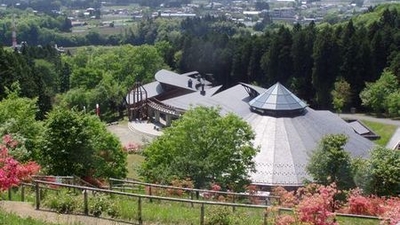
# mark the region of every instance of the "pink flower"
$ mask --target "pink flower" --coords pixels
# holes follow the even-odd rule
[[[21,180],[29,179],[31,175],[36,174],[40,170],[40,166],[34,162],[29,162],[25,164],[22,164],[16,160],[8,154],[8,147],[15,147],[19,142],[14,141],[10,135],[5,135],[2,140],[4,145],[0,147],[0,191],[6,190],[10,188],[19,184]]]

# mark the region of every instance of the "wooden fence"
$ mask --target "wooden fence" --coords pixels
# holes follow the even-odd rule
[[[267,195],[263,195],[247,193],[227,192],[223,191],[218,191],[203,189],[186,188],[148,183],[130,180],[126,180],[111,178],[109,180],[109,185],[110,190],[114,189],[118,189],[124,191],[126,186],[120,185],[126,183],[128,184],[142,186],[148,189],[148,195],[153,196],[153,188],[160,188],[166,190],[178,190],[183,191],[189,193],[191,200],[194,200],[196,195],[196,200],[199,200],[201,194],[209,194],[227,196],[231,197],[232,203],[236,203],[237,200],[241,198],[254,199],[261,200],[262,205],[272,205],[275,200],[278,205],[280,204],[280,197],[278,196]],[[118,183],[118,185],[114,185],[114,183]]]
[[[77,189],[83,192],[84,215],[88,215],[89,210],[88,205],[88,191],[118,195],[125,196],[134,197],[138,199],[137,213],[136,217],[139,224],[142,225],[143,223],[142,211],[143,205],[142,203],[143,199],[154,199],[159,200],[186,203],[200,205],[199,220],[201,225],[205,225],[205,206],[210,205],[225,206],[234,208],[237,207],[249,208],[262,209],[266,209],[270,206],[260,205],[242,204],[234,203],[218,202],[197,200],[165,197],[150,195],[139,194],[103,189],[81,186],[51,182],[44,181],[38,180],[34,180],[35,192],[35,207],[38,211],[40,208],[40,203],[41,199],[40,194],[42,189],[47,187],[42,185],[47,185],[63,187]],[[267,216],[268,218],[267,210],[264,210],[263,224],[267,225]]]
[[[142,211],[143,207],[143,199],[153,200],[154,199],[165,201],[188,203],[192,205],[200,205],[199,219],[200,225],[204,225],[205,209],[206,205],[212,205],[232,207],[232,211],[237,207],[261,209],[265,209],[263,215],[263,224],[266,225],[268,222],[268,209],[272,206],[233,203],[209,201],[190,199],[175,198],[141,194],[117,191],[106,189],[102,189],[84,186],[80,186],[39,180],[36,180],[31,183],[21,183],[21,201],[24,201],[25,197],[25,187],[32,187],[35,191],[35,207],[38,211],[40,208],[41,194],[42,190],[54,190],[53,188],[49,188],[48,186],[57,187],[62,187],[79,190],[83,192],[84,214],[89,215],[88,200],[88,191],[133,197],[138,199],[137,212],[136,218],[139,224],[142,225],[143,223]],[[366,219],[379,220],[379,217],[373,216],[359,215],[339,213],[336,213],[336,216]],[[286,211],[294,211],[290,208],[276,207],[279,213]],[[188,189],[191,191],[208,191],[210,190],[192,189]],[[9,189],[8,194],[9,200],[11,200],[11,189]],[[158,185],[151,184],[152,187],[164,186],[162,185]],[[230,192],[220,192],[231,194]],[[169,188],[173,186],[165,186]]]

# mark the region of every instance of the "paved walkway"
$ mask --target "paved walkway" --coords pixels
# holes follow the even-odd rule
[[[124,146],[129,144],[130,143],[134,143],[143,144],[149,142],[157,136],[161,135],[161,131],[154,130],[154,124],[145,122],[130,122],[126,123],[109,125],[107,129],[118,137]]]

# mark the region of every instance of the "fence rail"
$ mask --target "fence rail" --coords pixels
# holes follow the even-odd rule
[[[39,180],[34,180],[35,190],[35,207],[38,211],[40,208],[40,203],[41,199],[40,194],[40,189],[45,187],[43,185],[49,185],[70,188],[78,189],[83,191],[84,207],[84,211],[85,215],[88,215],[88,199],[87,192],[89,191],[126,196],[132,197],[136,197],[138,200],[138,212],[137,219],[139,224],[142,225],[143,224],[142,209],[143,208],[142,199],[154,199],[159,200],[185,203],[195,204],[200,205],[200,215],[199,222],[200,220],[200,225],[204,225],[204,211],[206,205],[212,205],[232,207],[232,208],[237,207],[249,208],[258,209],[265,209],[269,207],[264,205],[259,205],[243,204],[222,202],[208,201],[187,199],[166,197],[150,195],[139,194],[117,191],[106,189],[102,189],[90,187],[65,184],[58,183]],[[264,212],[263,224],[266,225],[267,223],[267,209]]]
[[[88,191],[126,196],[137,198],[138,202],[136,219],[140,225],[143,225],[142,209],[143,211],[143,199],[154,199],[159,200],[194,204],[200,206],[200,212],[199,217],[200,225],[205,225],[205,207],[208,205],[213,205],[230,207],[234,210],[237,207],[259,209],[265,209],[263,213],[263,224],[266,225],[268,217],[268,209],[272,206],[246,204],[222,202],[209,201],[177,198],[158,196],[124,192],[98,188],[53,182],[38,180],[34,180],[33,183],[21,183],[21,201],[24,201],[25,197],[25,186],[33,187],[35,191],[35,208],[40,210],[41,190],[58,190],[47,186],[56,187],[62,187],[81,190],[83,195],[84,212],[85,216],[89,214],[88,205]],[[338,213],[334,213],[338,216],[345,217],[367,219],[379,220],[379,217],[373,216]],[[286,211],[294,211],[290,208],[276,207],[279,213]],[[10,201],[12,189],[10,187],[8,195]],[[197,189],[189,189],[192,190],[207,191],[209,190]],[[233,194],[229,192],[220,192],[223,193]],[[162,185],[152,185],[155,186],[164,186]]]
[[[271,205],[271,200],[273,200],[277,201],[278,205],[280,204],[280,198],[279,196],[267,195],[263,195],[247,193],[228,192],[224,191],[218,191],[203,189],[188,188],[180,187],[165,185],[155,184],[142,182],[129,180],[124,180],[120,179],[110,178],[109,181],[110,189],[112,189],[116,187],[112,184],[115,182],[119,182],[131,184],[144,186],[149,188],[148,192],[149,195],[153,195],[152,188],[157,188],[178,190],[185,191],[190,193],[190,197],[193,201],[195,195],[197,200],[199,197],[200,193],[206,193],[224,195],[228,196],[232,196],[232,203],[236,203],[234,202],[240,197],[254,198],[265,199],[264,204],[267,205]]]

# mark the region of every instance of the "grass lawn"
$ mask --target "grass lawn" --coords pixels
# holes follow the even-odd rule
[[[385,124],[370,121],[362,120],[361,122],[363,123],[371,129],[382,138],[379,139],[374,141],[375,143],[385,147],[396,130],[398,126]]]
[[[127,158],[128,168],[128,173],[127,177],[140,180],[138,175],[137,170],[141,164],[144,160],[144,157],[140,155],[136,154],[128,154]]]

